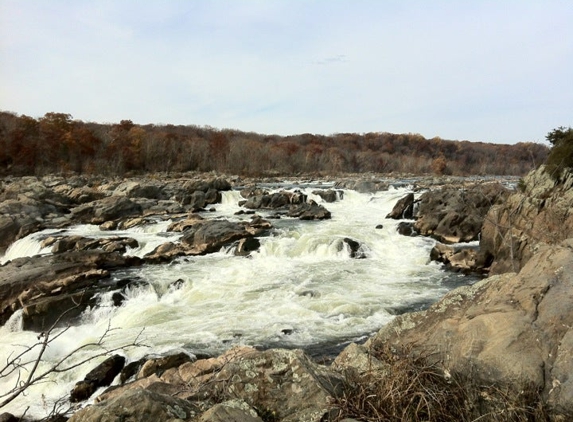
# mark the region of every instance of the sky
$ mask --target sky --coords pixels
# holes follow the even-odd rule
[[[113,124],[127,118],[136,123],[199,125],[277,135],[385,132],[418,133],[424,137],[502,143],[541,142],[552,128],[573,125],[573,2],[567,0],[135,0],[0,0],[0,109],[39,118],[48,112],[68,113],[79,120]]]

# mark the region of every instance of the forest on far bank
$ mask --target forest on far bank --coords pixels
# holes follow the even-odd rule
[[[160,172],[216,171],[222,173],[253,176],[292,175],[300,174],[333,175],[345,173],[393,173],[475,175],[523,175],[546,160],[549,150],[547,146],[531,142],[523,142],[512,145],[477,142],[444,140],[438,137],[427,139],[418,134],[395,134],[383,132],[363,133],[340,133],[329,135],[304,134],[289,136],[270,135],[193,125],[138,125],[127,119],[115,124],[105,124],[73,120],[71,115],[63,113],[47,113],[40,119],[8,112],[0,112],[0,175],[39,175],[59,173],[118,175]]]

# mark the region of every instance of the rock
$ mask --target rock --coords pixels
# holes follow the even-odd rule
[[[372,372],[383,373],[388,371],[388,365],[381,362],[376,358],[368,353],[368,350],[363,346],[355,343],[351,343],[337,356],[332,364],[332,368],[345,375],[349,375],[349,371],[357,375],[364,375]]]
[[[23,308],[23,320],[24,328],[39,331],[47,329],[58,320],[63,324],[78,316],[89,305],[93,304],[92,299],[97,292],[114,289],[114,282],[107,282],[109,271],[119,268],[140,265],[142,261],[135,257],[125,257],[115,252],[111,253],[94,250],[92,251],[76,251],[64,252],[58,255],[40,256],[16,259],[4,265],[0,274],[0,323],[4,324],[15,311]],[[65,311],[65,318],[60,318]]]
[[[188,248],[191,253],[196,254],[201,254],[215,252],[219,250],[223,246],[240,239],[253,236],[246,230],[245,225],[239,223],[221,220],[207,220],[200,221],[191,227],[185,230],[181,239],[181,243]]]
[[[0,415],[0,422],[20,422],[21,420],[21,419],[16,417],[13,415],[9,413],[3,413],[1,414]]]
[[[481,184],[465,189],[443,187],[442,189],[425,192],[420,198],[414,227],[421,235],[430,236],[443,243],[456,243],[477,240],[486,215],[492,206],[503,201],[509,195],[509,191],[499,184]]]
[[[270,194],[265,190],[261,188],[254,186],[252,187],[245,188],[240,191],[241,198],[242,197],[246,199],[257,196],[261,197]]]
[[[232,186],[230,182],[228,180],[221,178],[216,178],[212,180],[211,180],[209,184],[209,188],[212,189],[219,191],[227,191],[232,190]]]
[[[171,422],[182,421],[191,421],[200,411],[191,403],[187,401],[171,397],[170,395],[154,392],[147,389],[134,389],[127,391],[123,394],[111,400],[94,404],[78,411],[70,418],[69,422],[107,422],[126,421],[148,422],[167,421]]]
[[[200,416],[199,422],[264,422],[258,415],[256,411],[245,402],[241,400],[231,400],[215,405]]]
[[[0,252],[5,251],[8,246],[14,241],[15,241],[20,229],[20,225],[15,218],[9,215],[2,214],[0,217]]]
[[[225,387],[217,382],[213,383],[213,388],[221,391],[243,400],[253,407],[274,414],[280,421],[319,421],[330,409],[330,397],[342,394],[344,379],[334,372],[312,362],[302,351],[274,349],[263,351],[245,348],[231,350],[219,359],[223,364],[220,370],[215,373],[214,380],[228,380],[232,381]]]
[[[323,201],[330,203],[335,202],[338,200],[339,194],[341,199],[343,198],[343,191],[337,190],[337,191],[330,189],[326,190],[315,190],[312,192],[313,194],[321,197]]]
[[[78,382],[72,390],[70,394],[70,401],[74,403],[86,400],[100,387],[110,385],[114,379],[121,371],[125,363],[125,357],[118,355],[113,355],[97,366],[86,375],[83,381]]]
[[[292,204],[304,204],[308,197],[299,191],[281,191],[270,194],[251,196],[244,202],[242,204],[245,208],[254,209],[275,209],[284,208]]]
[[[414,199],[414,193],[409,193],[398,201],[390,213],[386,215],[386,218],[393,219],[413,219]]]
[[[121,254],[125,254],[128,248],[137,248],[139,245],[135,239],[131,238],[115,236],[113,237],[96,239],[79,236],[69,236],[65,237],[51,237],[45,240],[42,244],[43,247],[52,245],[51,253],[56,254],[72,250],[81,251],[100,249],[107,252],[117,252]]]
[[[136,377],[140,370],[147,360],[145,357],[136,361],[133,361],[124,366],[120,373],[120,384],[123,385],[129,380]]]
[[[488,213],[485,219],[480,240],[480,260],[485,267],[490,267],[490,274],[498,274],[510,271],[519,271],[534,254],[541,244],[556,244],[573,236],[573,171],[564,172],[563,181],[558,184],[542,167],[528,174],[523,180],[523,191],[517,191],[501,204],[494,206]]]
[[[144,256],[144,260],[148,263],[157,263],[168,262],[179,256],[186,255],[188,248],[180,244],[176,244],[172,242],[166,242],[156,247],[153,251],[149,253]]]
[[[452,375],[456,374],[477,384],[492,385],[516,394],[522,391],[539,390],[543,399],[548,403],[555,420],[573,410],[573,361],[571,352],[573,345],[573,240],[569,240],[562,245],[541,247],[518,274],[510,273],[490,277],[473,285],[455,289],[425,311],[398,316],[365,344],[366,349],[385,345],[397,348],[403,347],[427,357]]]
[[[132,180],[124,181],[117,187],[113,193],[114,196],[125,196],[129,198],[165,199],[165,196],[159,183],[155,182],[151,182],[144,180],[140,180],[136,181]]]
[[[106,221],[136,216],[142,214],[142,207],[128,198],[119,196],[108,197],[88,203],[80,205],[72,209],[72,215],[75,220],[83,223],[100,224]]]
[[[159,376],[168,369],[180,366],[185,363],[194,361],[196,359],[185,352],[181,352],[153,359],[147,359],[140,369],[137,375],[137,378],[146,378],[153,374],[155,374]]]
[[[302,203],[297,205],[293,205],[289,208],[288,213],[288,217],[295,217],[301,220],[316,220],[331,219],[331,213],[327,209],[311,200],[309,203]]]
[[[397,227],[397,230],[399,234],[406,236],[416,236],[419,234],[416,230],[413,222],[400,222]]]
[[[54,192],[64,196],[67,200],[68,203],[77,205],[98,200],[103,198],[107,195],[105,193],[91,187],[87,186],[60,185],[55,187],[54,188]]]
[[[55,226],[50,223],[50,219],[55,220],[61,217],[62,213],[58,209],[52,205],[42,203],[35,199],[20,195],[19,199],[9,199],[0,203],[0,251],[4,251],[11,243],[33,232],[49,226]]]
[[[342,243],[343,245],[347,245],[347,246],[349,250],[349,256],[352,258],[358,259],[362,259],[366,258],[366,255],[363,249],[361,244],[357,241],[353,239],[346,237],[348,238],[343,238]]]
[[[377,224],[379,225],[375,225],[377,226],[374,228],[378,230],[383,229],[384,226],[381,224]]]
[[[432,249],[430,253],[430,258],[431,260],[443,263],[447,269],[449,269],[462,272],[466,274],[474,272],[483,273],[483,267],[480,266],[478,262],[478,247],[456,247],[439,243],[437,243]]]
[[[220,192],[216,189],[210,188],[205,194],[205,200],[206,204],[213,204],[220,203],[222,199],[222,196]]]
[[[249,238],[245,238],[238,241],[236,247],[234,254],[238,256],[247,256],[260,248],[260,242],[257,238],[251,237]]]
[[[260,351],[250,347],[236,347],[215,358],[202,359],[184,364],[167,370],[159,377],[154,374],[103,394],[99,398],[101,407],[107,402],[114,401],[126,395],[128,391],[160,385],[163,389],[172,391],[175,397],[201,403],[201,407],[213,407],[213,397],[224,402],[231,399],[243,401],[256,410],[262,419],[264,414],[268,420],[319,422],[332,408],[331,397],[341,397],[345,384],[343,376],[333,370],[315,363],[300,350],[275,349]],[[207,412],[206,418],[212,414]]]
[[[204,192],[199,190],[194,192],[193,192],[190,197],[189,202],[187,205],[191,208],[193,212],[199,211],[204,209],[207,203],[206,201],[206,197]]]

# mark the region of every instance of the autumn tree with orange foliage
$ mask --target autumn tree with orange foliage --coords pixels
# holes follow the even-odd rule
[[[546,146],[529,142],[507,145],[462,141],[450,141],[439,138],[426,139],[419,134],[393,134],[385,132],[372,132],[364,134],[344,133],[327,136],[308,133],[283,137],[276,135],[265,135],[229,129],[221,130],[193,125],[140,125],[126,119],[116,124],[102,124],[73,120],[71,115],[63,113],[48,113],[39,119],[0,111],[0,170],[2,174],[26,175],[68,172],[122,175],[127,173],[209,171],[245,175],[283,175],[304,174],[329,175],[366,172],[391,173],[475,175],[523,175],[545,161],[549,150]]]

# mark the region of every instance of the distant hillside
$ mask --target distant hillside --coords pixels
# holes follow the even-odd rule
[[[71,115],[62,113],[49,113],[38,119],[7,112],[0,112],[0,174],[25,175],[69,172],[115,175],[122,175],[126,173],[206,171],[256,176],[260,175],[329,174],[374,172],[383,173],[445,174],[466,175],[523,175],[545,161],[549,150],[546,146],[530,142],[506,145],[464,141],[449,141],[438,138],[426,139],[418,134],[394,134],[382,132],[361,134],[345,133],[325,136],[306,133],[292,136],[265,135],[229,129],[219,130],[211,127],[162,125],[138,125],[124,119],[118,124],[102,124],[73,120]]]

